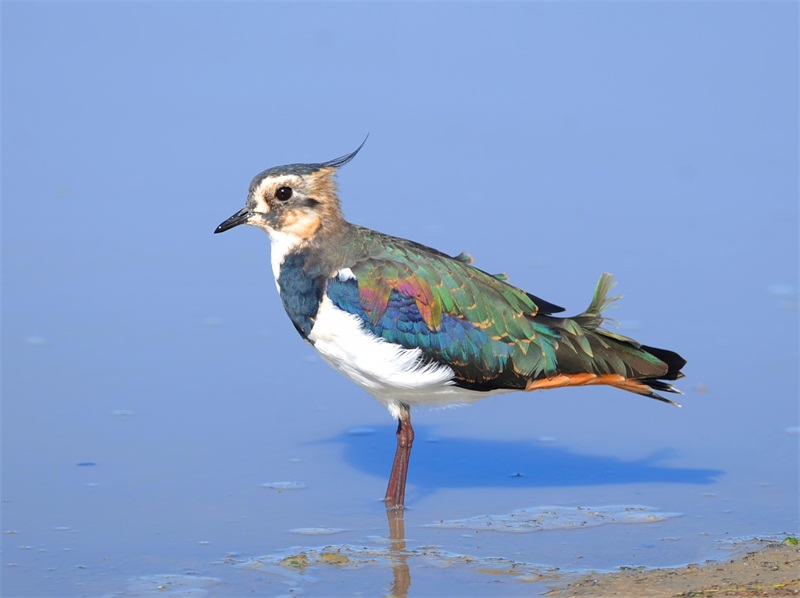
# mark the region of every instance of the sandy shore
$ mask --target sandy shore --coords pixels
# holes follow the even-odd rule
[[[680,568],[644,570],[631,570],[602,574],[591,574],[579,577],[567,585],[555,588],[546,594],[548,597],[617,596],[668,597],[766,596],[800,596],[800,547],[791,544],[762,541],[757,543],[742,557],[723,562],[716,562],[703,565],[693,564]]]

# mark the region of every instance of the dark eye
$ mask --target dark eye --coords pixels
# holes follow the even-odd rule
[[[293,193],[293,188],[286,186],[284,186],[277,189],[275,196],[278,200],[283,201],[287,201],[292,197]]]

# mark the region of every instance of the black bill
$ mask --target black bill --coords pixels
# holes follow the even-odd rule
[[[214,234],[224,232],[239,225],[246,223],[251,214],[251,212],[245,207],[224,221],[215,229]]]

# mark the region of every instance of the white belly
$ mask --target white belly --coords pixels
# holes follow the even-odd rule
[[[359,318],[336,307],[327,297],[323,297],[314,325],[308,337],[325,360],[336,369],[360,385],[388,407],[394,418],[400,415],[400,402],[410,406],[424,404],[434,407],[475,401],[490,394],[468,390],[455,386],[452,381],[455,372],[447,365],[423,363],[421,349],[406,349],[399,345],[387,342],[364,328]]]

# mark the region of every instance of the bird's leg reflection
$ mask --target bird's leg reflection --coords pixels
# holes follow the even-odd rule
[[[390,556],[392,564],[393,576],[393,580],[390,592],[390,596],[395,597],[404,598],[408,595],[408,591],[411,584],[411,579],[409,567],[407,563],[407,558],[404,525],[404,509],[392,509],[390,508],[386,511],[389,525],[390,551]]]

